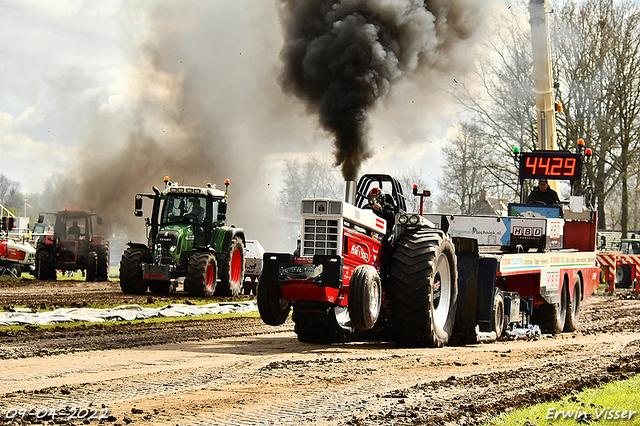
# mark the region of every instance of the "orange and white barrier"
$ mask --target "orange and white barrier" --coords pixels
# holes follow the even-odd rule
[[[631,269],[631,278],[635,293],[640,293],[640,255],[627,255],[620,252],[609,252],[605,253],[597,253],[597,259],[605,275],[605,281],[608,285],[606,291],[615,291],[616,268],[625,265],[634,265],[635,267]]]

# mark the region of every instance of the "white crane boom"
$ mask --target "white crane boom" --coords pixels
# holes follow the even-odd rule
[[[548,0],[531,0],[529,5],[533,62],[532,76],[534,84],[537,116],[539,150],[557,150],[555,118],[555,104],[553,96],[553,88],[550,49],[550,37],[548,13]]]

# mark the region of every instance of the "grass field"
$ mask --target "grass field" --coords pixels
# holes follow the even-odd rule
[[[517,410],[500,416],[484,424],[484,426],[512,426],[533,425],[537,426],[552,425],[574,425],[583,424],[614,425],[623,426],[640,424],[640,375],[636,375],[629,379],[611,383],[592,389],[586,389],[581,392],[568,396],[559,401],[553,401]]]

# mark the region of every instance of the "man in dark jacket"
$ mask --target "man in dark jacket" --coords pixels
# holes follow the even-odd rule
[[[559,204],[560,202],[557,192],[549,187],[547,179],[539,179],[539,185],[531,191],[527,200],[527,203],[537,202],[541,202],[545,204]]]

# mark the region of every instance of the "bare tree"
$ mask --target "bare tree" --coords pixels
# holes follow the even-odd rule
[[[414,168],[402,171],[397,178],[402,187],[406,202],[406,207],[409,212],[418,212],[420,208],[420,198],[412,194],[413,186],[417,185],[418,190],[421,192],[426,189],[429,189],[427,180],[423,177],[425,173],[420,169],[412,169]],[[424,199],[423,212],[426,213],[430,211],[431,204],[428,199]]]
[[[458,124],[455,134],[448,140],[449,144],[442,150],[447,167],[443,178],[437,183],[445,195],[440,198],[439,205],[439,210],[443,212],[454,213],[472,214],[476,202],[486,187],[487,177],[487,164],[491,154],[487,149],[487,139],[477,124],[467,122]]]
[[[19,215],[25,199],[20,191],[20,184],[17,182],[9,180],[5,175],[0,174],[0,203],[6,208],[12,211],[13,214]]]
[[[637,2],[620,2],[613,0],[588,0],[578,3],[565,0],[556,11],[552,34],[555,69],[560,86],[558,96],[564,106],[564,114],[558,116],[567,142],[574,142],[581,137],[594,152],[594,161],[586,166],[587,183],[592,186],[597,200],[599,227],[605,229],[609,218],[626,233],[629,220],[629,179],[638,169],[635,159],[638,148],[638,138],[640,60],[639,40],[640,22]],[[607,202],[608,197],[617,197],[614,203]],[[620,184],[620,190],[614,190]]]
[[[532,64],[531,53],[530,30],[527,18],[528,14],[525,3],[514,4],[506,16],[498,16],[495,25],[497,32],[487,40],[483,55],[478,60],[475,72],[469,78],[451,86],[451,90],[456,99],[467,108],[467,112],[476,124],[492,154],[490,159],[486,157],[485,170],[491,174],[491,179],[486,181],[487,189],[500,198],[510,198],[509,194],[518,194],[517,167],[511,157],[515,145],[522,151],[533,149],[537,141],[535,103],[533,92],[533,84],[530,73]]]
[[[630,182],[635,182],[639,168],[640,67],[640,23],[638,1],[622,2],[614,0],[585,0],[580,2],[556,0],[551,18],[551,46],[554,80],[557,84],[555,96],[563,105],[563,112],[557,115],[558,147],[563,150],[573,150],[578,139],[582,138],[594,153],[593,159],[585,168],[586,184],[593,188],[596,196],[600,227],[605,228],[607,216],[615,217],[621,229],[626,230],[629,223],[638,223],[632,215]],[[527,0],[514,3],[507,16],[498,17],[497,32],[487,43],[486,56],[478,62],[477,72],[469,79],[453,86],[452,91],[474,120],[478,121],[495,156],[486,162],[498,186],[492,190],[511,188],[517,191],[514,163],[511,159],[511,149],[516,145],[522,150],[536,149],[536,130],[533,87],[530,73],[531,63],[530,28],[528,22]],[[618,202],[608,203],[607,197],[617,196]],[[621,210],[619,214],[610,212],[612,208]]]
[[[287,217],[294,217],[299,213],[300,201],[305,198],[325,198],[342,199],[344,194],[344,182],[339,171],[332,163],[332,159],[327,156],[323,157],[316,154],[309,154],[304,164],[297,160],[283,162],[285,166],[283,177],[283,186],[279,194],[279,203],[282,207]]]

